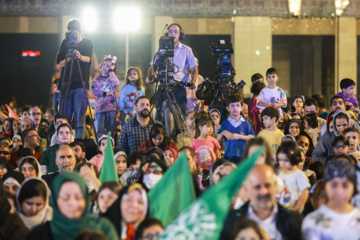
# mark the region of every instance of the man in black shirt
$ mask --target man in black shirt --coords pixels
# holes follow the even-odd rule
[[[85,132],[85,117],[87,105],[86,99],[87,95],[86,91],[83,87],[83,84],[88,91],[89,87],[89,78],[91,62],[91,58],[93,50],[93,45],[92,40],[81,37],[81,23],[75,19],[71,19],[68,23],[67,28],[69,32],[77,33],[77,43],[76,50],[73,51],[73,57],[74,59],[71,77],[71,81],[69,82],[70,78],[71,58],[65,56],[68,52],[67,42],[65,38],[61,45],[57,58],[57,62],[61,69],[61,74],[59,86],[61,91],[65,91],[66,87],[66,83],[69,83],[69,91],[68,98],[61,98],[60,103],[60,113],[69,116],[70,122],[74,113],[76,139],[77,138],[84,138]],[[79,60],[80,70],[78,66],[76,58]],[[83,81],[81,83],[80,68]],[[61,92],[59,96],[62,96]]]

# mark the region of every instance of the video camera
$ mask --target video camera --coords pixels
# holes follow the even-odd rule
[[[224,40],[220,40],[216,42],[213,42],[210,46],[211,52],[213,57],[218,57],[216,71],[215,76],[213,81],[208,78],[206,78],[203,83],[198,86],[198,90],[196,93],[197,98],[201,100],[212,99],[212,103],[218,105],[216,106],[210,105],[210,108],[222,107],[225,99],[232,95],[236,93],[243,88],[246,83],[242,79],[237,85],[235,82],[234,77],[236,74],[235,70],[232,65],[230,59],[233,52],[233,48],[231,43]]]
[[[152,82],[157,82],[159,81],[163,83],[168,83],[170,79],[171,80],[174,80],[173,73],[175,73],[175,71],[176,65],[174,65],[170,58],[174,58],[174,52],[175,46],[174,37],[166,36],[162,36],[159,41],[159,49],[157,53],[155,54],[154,59],[155,59],[154,64],[154,70],[156,74],[156,77],[151,77],[148,79]]]
[[[67,49],[66,53],[66,57],[72,57],[73,52],[74,52],[75,49],[76,51],[77,45],[78,33],[73,31],[70,31],[65,33],[65,40]]]

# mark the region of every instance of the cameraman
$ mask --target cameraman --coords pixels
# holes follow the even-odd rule
[[[93,45],[92,40],[81,37],[81,23],[75,19],[71,19],[67,25],[68,32],[76,33],[77,37],[76,43],[76,50],[72,51],[74,60],[72,69],[71,80],[70,79],[71,58],[65,56],[69,51],[68,43],[67,39],[64,39],[61,44],[57,57],[57,63],[61,69],[61,74],[59,86],[60,90],[60,114],[66,115],[71,120],[74,112],[75,127],[76,139],[81,138],[83,139],[85,135],[85,117],[87,105],[86,103],[87,93],[84,88],[83,84],[88,91],[89,87],[89,76],[90,72],[91,58],[93,51]],[[69,91],[68,96],[63,96],[61,92],[66,92],[67,84],[69,85]],[[79,59],[80,68],[78,66],[76,58]],[[80,74],[80,69],[83,78],[83,83]],[[66,67],[66,73],[64,72]]]
[[[169,37],[174,37],[174,46],[175,50],[174,53],[173,62],[177,67],[174,68],[179,71],[173,73],[174,79],[180,81],[185,82],[189,82],[187,75],[187,67],[191,68],[190,69],[191,75],[191,83],[195,83],[198,77],[198,70],[196,61],[191,48],[181,43],[180,42],[180,35],[183,39],[184,34],[180,25],[173,22],[167,29]],[[185,87],[175,86],[173,92],[174,92],[174,96],[177,102],[181,109],[184,116],[186,112],[186,105],[187,101],[186,96],[186,92]],[[150,64],[151,66],[148,70],[148,75],[146,79],[146,83],[151,83],[148,77],[155,75],[153,64],[153,59]]]

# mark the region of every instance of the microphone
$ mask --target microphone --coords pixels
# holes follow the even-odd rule
[[[162,35],[164,35],[164,31],[166,28],[167,26],[168,28],[168,24],[166,24],[162,31]]]

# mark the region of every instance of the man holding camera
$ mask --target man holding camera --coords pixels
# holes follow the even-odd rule
[[[68,31],[66,37],[61,44],[57,57],[57,63],[61,69],[61,74],[59,86],[60,90],[60,114],[69,116],[70,122],[74,113],[76,139],[85,137],[85,117],[87,105],[86,99],[87,97],[87,91],[89,88],[89,76],[90,72],[91,58],[93,51],[93,45],[92,40],[81,37],[81,24],[77,19],[72,19],[68,22],[67,29]],[[75,49],[69,46],[72,39],[75,41],[76,45]],[[79,64],[77,63],[77,59],[79,60]]]
[[[196,61],[191,48],[181,43],[180,44],[180,39],[184,39],[184,34],[179,24],[173,23],[167,29],[169,37],[174,37],[174,57],[172,58],[173,62],[177,67],[175,67],[175,71],[173,74],[174,80],[185,82],[189,82],[187,74],[187,67],[191,68],[190,69],[191,75],[191,83],[195,83],[198,77],[198,70]],[[186,98],[186,92],[185,87],[175,86],[173,92],[176,100],[184,116],[185,116],[187,99]],[[153,66],[153,61],[150,62],[151,66],[148,71],[148,75],[146,79],[146,83],[151,83],[148,77],[156,75]],[[178,71],[176,70],[178,66]]]

